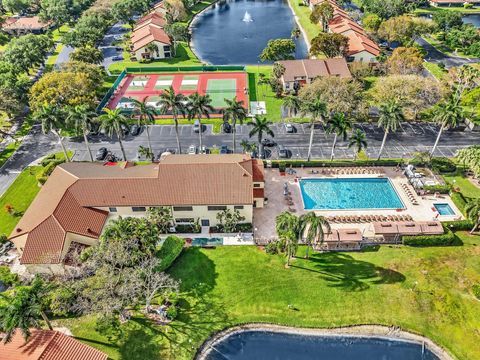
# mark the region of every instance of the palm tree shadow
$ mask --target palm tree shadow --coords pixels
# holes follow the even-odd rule
[[[308,267],[303,267],[296,265],[291,265],[294,267],[318,273],[325,280],[330,283],[329,286],[340,288],[347,291],[363,291],[369,289],[371,285],[392,284],[405,281],[405,276],[397,271],[380,267],[368,262],[356,259],[346,253],[333,252],[329,253],[317,253],[312,255],[307,261]]]

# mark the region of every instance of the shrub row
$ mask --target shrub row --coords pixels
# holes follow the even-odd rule
[[[193,224],[176,224],[175,227],[176,233],[182,233],[186,234],[191,233],[200,233],[201,230],[202,229],[195,226],[197,225]]]
[[[431,166],[434,171],[436,171],[440,173],[450,173],[455,172],[457,168],[455,164],[451,159],[444,157],[436,157],[431,159]]]
[[[450,195],[451,198],[456,207],[465,215],[465,207],[467,203],[467,202],[462,193],[460,192],[452,192]]]
[[[164,242],[162,246],[158,252],[158,257],[160,258],[159,271],[164,271],[169,268],[178,257],[182,251],[185,243],[185,239],[175,236],[168,236]]]
[[[253,227],[252,223],[241,223],[243,224],[238,224],[235,226],[235,230],[232,232],[237,232],[248,233],[253,231]],[[224,233],[223,229],[220,227],[216,226],[213,226],[209,228],[212,233]]]
[[[429,235],[407,236],[403,236],[402,241],[404,245],[413,246],[445,246],[462,245],[462,241],[449,229],[445,229],[445,233],[441,235]]]
[[[472,229],[474,225],[474,222],[470,220],[458,220],[454,221],[448,221],[442,222],[443,226],[453,231],[468,231]]]
[[[398,164],[404,162],[400,159],[382,159],[378,160],[358,160],[354,161],[342,160],[335,160],[331,161],[327,160],[314,160],[310,161],[296,160],[272,160],[271,163],[273,168],[279,168],[282,164],[285,168],[290,166],[295,167],[340,167],[363,166],[397,166]]]
[[[65,162],[65,159],[56,159],[54,154],[53,157],[51,155],[47,157],[41,162],[42,167],[43,167],[41,171],[36,175],[36,180],[42,185],[46,182],[48,178],[51,174],[57,165],[58,165]]]
[[[8,266],[0,266],[0,283],[1,283],[7,288],[19,284],[19,278],[17,274],[11,272]]]
[[[441,184],[438,185],[424,186],[424,190],[432,193],[449,194],[450,190],[451,190],[451,186],[447,184],[443,185],[439,185]]]

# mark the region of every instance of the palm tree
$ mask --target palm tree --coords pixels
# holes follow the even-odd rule
[[[241,125],[247,116],[247,111],[244,106],[244,101],[237,101],[236,96],[233,100],[225,99],[223,100],[227,103],[227,107],[223,109],[223,119],[226,123],[230,121],[232,126],[233,148],[233,153],[235,153],[236,147],[236,128],[237,120]]]
[[[332,147],[331,158],[332,162],[334,158],[334,151],[336,146],[337,138],[338,136],[342,137],[344,142],[347,138],[348,132],[352,127],[351,121],[348,119],[344,113],[336,112],[327,122],[327,133],[334,133],[334,139]]]
[[[316,216],[315,212],[311,211],[301,216],[299,221],[300,225],[300,229],[299,233],[300,237],[305,236],[305,240],[307,247],[306,254],[306,258],[310,257],[309,256],[309,250],[310,246],[314,243],[323,243],[324,239],[324,227],[327,233],[331,232],[330,231],[330,225],[324,216]]]
[[[478,198],[476,199],[471,200],[466,204],[465,208],[465,211],[469,219],[473,221],[474,222],[474,226],[470,232],[472,234],[480,225],[480,199]]]
[[[66,160],[68,163],[70,160],[67,151],[63,142],[63,139],[60,133],[61,129],[64,125],[61,120],[64,115],[59,108],[46,104],[44,104],[40,110],[35,113],[36,118],[41,121],[42,131],[45,135],[46,133],[51,132],[56,135],[60,144]]]
[[[138,125],[145,126],[146,130],[148,146],[153,160],[153,150],[150,137],[149,125],[154,124],[155,122],[156,111],[154,107],[146,103],[147,97],[140,101],[136,99],[132,99],[134,106],[134,114],[138,116]]]
[[[1,294],[0,298],[6,299],[6,303],[0,309],[0,327],[5,333],[3,340],[4,343],[9,343],[17,330],[21,331],[26,341],[31,334],[30,331],[31,327],[40,328],[40,318],[44,321],[50,330],[54,330],[44,311],[44,298],[46,290],[46,286],[42,279],[37,276],[32,282],[30,287],[16,287],[11,294],[7,295]]]
[[[109,109],[105,109],[105,114],[102,114],[99,118],[101,128],[106,132],[108,136],[113,137],[113,134],[116,134],[119,142],[124,161],[128,161],[126,155],[122,140],[123,135],[122,125],[127,126],[127,119],[123,114],[121,109],[118,108],[114,110]]]
[[[363,131],[359,129],[355,129],[351,135],[349,139],[348,148],[354,147],[355,149],[354,156],[354,160],[356,160],[360,152],[367,147],[366,133]]]
[[[444,130],[448,128],[452,128],[456,127],[459,123],[463,121],[465,114],[462,107],[457,100],[456,101],[453,97],[442,103],[437,106],[434,113],[433,120],[440,125],[440,129],[437,136],[436,140],[429,156],[432,157],[434,153],[439,142],[441,136]]]
[[[317,120],[323,121],[323,120],[327,113],[327,107],[326,103],[321,100],[320,98],[316,98],[315,100],[305,103],[302,108],[302,114],[310,114],[311,118],[310,127],[310,134],[309,147],[308,152],[307,161],[310,161],[311,157],[311,152],[313,143],[314,131],[314,125]]]
[[[296,96],[292,95],[288,95],[283,98],[283,106],[288,109],[288,117],[292,117],[292,113],[293,111],[293,116],[296,116],[297,112],[301,109],[301,103],[300,99]]]
[[[178,115],[181,114],[185,117],[186,111],[185,102],[186,104],[186,97],[182,94],[176,94],[172,86],[170,88],[165,90],[160,94],[160,98],[156,105],[161,107],[161,112],[164,114],[171,112],[174,120],[175,126],[177,145],[177,149],[178,153],[181,153],[181,148],[179,136],[178,121]]]
[[[400,123],[404,120],[404,116],[403,111],[399,103],[394,100],[385,103],[380,105],[379,112],[378,127],[382,127],[384,130],[384,135],[381,146],[378,156],[377,160],[380,160],[388,134],[391,132],[395,132],[400,125]]]
[[[92,125],[95,121],[97,114],[87,105],[83,104],[81,105],[77,105],[73,107],[69,107],[67,114],[67,123],[71,123],[77,131],[81,131],[83,135],[88,154],[91,162],[95,161],[94,160],[88,139],[88,134],[91,130]]]
[[[204,95],[201,95],[196,92],[188,97],[187,107],[188,111],[188,117],[190,121],[194,118],[197,118],[199,122],[199,146],[201,152],[202,146],[202,127],[201,120],[203,116],[210,119],[210,113],[214,112],[214,108],[211,104],[212,100],[208,94]]]
[[[142,146],[140,145],[138,149],[138,153],[139,155],[145,157],[143,158],[151,159],[152,163],[154,159],[154,156],[150,149],[147,147]]]
[[[272,130],[268,127],[273,123],[269,121],[264,117],[262,118],[257,115],[255,115],[254,120],[247,123],[247,125],[252,126],[252,128],[249,133],[250,138],[254,136],[255,135],[257,135],[258,139],[259,147],[260,154],[263,154],[262,140],[263,138],[264,133],[265,133],[273,138],[274,134]]]
[[[298,246],[298,242],[300,229],[300,222],[298,217],[287,211],[285,211],[276,216],[276,231],[279,237],[285,242],[285,246],[287,258],[287,266],[290,266],[291,257],[295,255]]]

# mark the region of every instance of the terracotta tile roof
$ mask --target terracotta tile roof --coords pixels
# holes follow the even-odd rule
[[[253,191],[253,197],[256,198],[262,198],[263,200],[264,196],[264,188],[254,188]]]
[[[57,331],[45,330],[40,330],[32,329],[31,336],[26,343],[18,330],[13,337],[12,341],[6,344],[0,343],[0,360],[106,360],[109,356],[88,345],[84,344],[73,338],[65,335]]]
[[[351,74],[348,68],[348,66],[344,58],[330,58],[328,59],[313,59],[289,60],[279,61],[278,63],[282,64],[285,68],[285,72],[283,76],[284,81],[291,82],[300,77],[305,77],[311,79],[322,76],[330,76],[351,77]]]
[[[171,45],[170,39],[166,33],[163,29],[152,25],[147,25],[132,33],[131,41],[133,45],[133,51],[136,51],[146,46],[155,40],[164,44]]]
[[[11,18],[3,24],[2,28],[6,30],[39,30],[44,29],[50,26],[52,24],[49,22],[42,22],[38,16],[34,16],[32,17],[27,17]],[[9,20],[13,18],[15,20]]]
[[[163,15],[157,12],[152,12],[147,15],[143,17],[138,21],[137,22],[135,27],[133,31],[135,32],[147,25],[152,25],[163,28],[166,24],[166,21]]]

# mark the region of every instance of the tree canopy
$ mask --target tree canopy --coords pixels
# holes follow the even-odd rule
[[[274,61],[292,59],[294,58],[295,44],[293,40],[289,39],[275,39],[273,40],[269,40],[266,47],[259,56],[261,61]]]
[[[320,32],[312,41],[310,51],[311,55],[317,56],[323,54],[330,58],[341,56],[343,57],[347,55],[348,47],[348,38],[340,34],[334,33],[328,33]]]
[[[413,47],[398,47],[393,51],[391,56],[387,59],[386,64],[388,68],[389,73],[392,74],[406,75],[411,74],[420,74],[423,69],[423,57],[421,53],[417,48]]]
[[[13,38],[7,46],[3,55],[3,60],[8,62],[13,65],[20,72],[28,73],[31,68],[42,64],[47,54],[53,45],[53,41],[46,35],[40,35],[28,34],[17,38]]]

